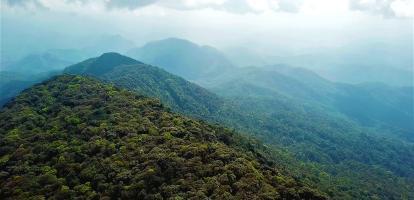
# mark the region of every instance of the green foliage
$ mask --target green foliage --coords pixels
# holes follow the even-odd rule
[[[225,100],[198,86],[158,68],[140,63],[128,65],[122,61],[116,65],[112,62],[112,68],[105,68],[104,72],[95,73],[85,73],[98,61],[107,57],[103,56],[80,63],[66,69],[65,72],[70,73],[90,75],[143,95],[157,98],[164,104],[173,110],[196,118],[222,124],[254,135],[269,145],[274,151],[269,153],[272,159],[283,165],[287,172],[293,173],[299,178],[327,193],[333,198],[353,199],[357,198],[370,199],[371,194],[386,199],[398,199],[403,194],[410,197],[414,197],[413,185],[414,165],[414,145],[408,144],[378,136],[374,131],[365,129],[344,117],[325,109],[320,109],[320,103],[298,103],[297,99],[285,97],[277,92],[284,91],[297,97],[317,102],[330,101],[330,96],[332,92],[332,84],[304,72],[294,71],[302,74],[303,80],[299,81],[280,74],[257,71],[248,71],[248,77],[239,78],[256,84],[245,84],[245,82],[229,82],[227,86],[218,88],[221,93],[235,98]],[[116,128],[120,131],[127,133],[136,122],[131,121]],[[150,135],[159,134],[155,126],[148,129]],[[183,123],[178,120],[173,120],[175,125],[179,125]],[[116,60],[123,60],[121,55],[116,56]],[[228,137],[223,136],[222,141],[229,141]],[[169,135],[165,133],[164,138],[168,139]],[[360,107],[357,112],[364,112]],[[172,136],[176,133],[169,131]],[[393,128],[394,133],[399,131]],[[281,149],[286,148],[288,152]]]
[[[141,63],[137,61],[133,62],[127,57],[114,53],[108,53],[96,58],[90,59],[75,65],[69,67],[65,69],[64,73],[75,74],[79,74],[93,76],[105,81],[138,93],[145,96],[156,97],[169,107],[176,111],[190,115],[197,118],[215,120],[211,117],[217,113],[221,112],[220,108],[226,103],[219,97],[203,88],[189,82],[184,79],[169,73],[159,68]],[[101,70],[96,66],[104,66]]]
[[[373,195],[381,199],[400,199],[402,194],[411,198],[414,197],[414,148],[412,144],[376,135],[372,130],[364,129],[344,118],[305,105],[293,108],[292,103],[280,102],[263,97],[244,98],[239,96],[233,99],[247,113],[252,113],[252,122],[260,122],[260,124],[246,123],[241,129],[255,134],[261,140],[272,146],[279,147],[286,147],[299,161],[292,161],[286,168],[304,178],[310,184],[327,193],[334,198],[347,199],[371,199]],[[273,153],[276,160],[280,160],[280,154]]]
[[[60,76],[27,90],[6,105],[0,113],[0,199],[113,199],[117,198],[128,199],[311,199],[326,199],[322,194],[311,189],[265,158],[260,148],[255,148],[254,143],[227,129],[188,118],[167,111],[157,100],[145,98],[91,79],[77,76]]]

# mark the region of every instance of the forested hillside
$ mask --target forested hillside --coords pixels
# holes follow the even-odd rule
[[[61,200],[116,200],[127,199],[150,200],[291,200],[331,199],[336,200],[414,200],[414,57],[413,38],[414,0],[114,0],[0,0],[0,200]]]
[[[309,70],[284,64],[250,67],[235,67],[221,52],[216,49],[199,45],[183,39],[171,38],[163,40],[150,42],[143,46],[129,51],[128,55],[141,61],[158,66],[173,74],[183,77],[213,91],[230,96],[246,97],[247,93],[234,94],[233,87],[241,85],[250,85],[256,88],[260,95],[266,95],[264,90],[281,94],[278,98],[273,98],[275,102],[286,99],[286,96],[295,98],[303,103],[311,104],[344,116],[362,126],[372,128],[380,134],[414,142],[414,116],[413,112],[414,92],[414,87],[401,87],[389,86],[381,83],[347,84],[332,82]],[[307,67],[303,62],[301,66]],[[347,65],[347,69],[352,67]]]
[[[414,140],[414,116],[413,112],[414,92],[414,87],[398,87],[388,86],[384,84],[370,83],[355,85],[331,82],[306,69],[292,67],[284,65],[275,65],[277,66],[243,68],[232,74],[225,75],[220,78],[215,77],[213,84],[206,85],[211,90],[223,96],[231,97],[237,100],[241,97],[251,97],[256,98],[259,102],[262,97],[272,99],[276,102],[288,98],[294,99],[299,102],[347,117],[350,120],[362,126],[371,128],[380,134],[413,142]],[[248,90],[248,88],[257,88],[254,90]]]
[[[68,68],[64,72],[71,73],[88,74],[136,92],[158,98],[176,111],[207,120],[221,123],[226,125],[252,134],[273,147],[286,147],[292,155],[303,161],[302,165],[307,167],[287,166],[302,170],[306,176],[310,174],[315,175],[309,182],[335,197],[352,198],[363,197],[367,199],[375,197],[384,198],[399,198],[401,194],[412,197],[413,193],[410,183],[413,177],[414,149],[413,145],[378,136],[371,130],[365,129],[341,115],[327,111],[311,104],[306,104],[294,98],[290,98],[267,88],[237,83],[230,87],[227,94],[240,95],[230,101],[221,98],[196,85],[155,67],[139,63],[127,65],[121,62],[118,66],[104,65],[105,73],[83,73],[90,70],[91,66],[96,66],[95,61],[101,62],[102,57],[111,57],[115,60],[131,60],[121,55],[112,53],[80,63]],[[291,82],[299,82],[285,75],[280,75]],[[258,99],[255,92],[260,92],[264,97]],[[302,91],[307,90],[298,86],[297,91]],[[325,176],[318,176],[323,172]],[[376,183],[376,187],[371,186]]]
[[[224,128],[188,118],[167,111],[159,101],[151,99],[84,77],[66,75],[57,77],[26,90],[12,101],[7,103],[0,113],[0,199],[72,199],[76,198],[97,199],[121,198],[126,199],[264,199],[326,199],[320,193],[304,185],[277,168],[277,164],[266,159],[253,144],[236,133]]]
[[[217,122],[226,120],[227,121],[243,120],[238,112],[234,111],[229,103],[220,98],[216,95],[203,88],[180,77],[169,73],[160,68],[142,63],[117,53],[106,53],[101,56],[84,61],[66,68],[63,73],[84,75],[96,77],[100,79],[135,92],[160,99],[163,103],[167,105],[175,111],[187,114],[197,118],[206,119]],[[248,123],[246,120],[239,123]]]
[[[102,80],[144,95],[158,98],[174,111],[216,123],[220,123],[255,136],[277,149],[285,146],[289,151],[275,152],[273,160],[290,163],[284,166],[300,177],[306,177],[307,182],[334,197],[350,198],[377,196],[381,198],[395,198],[401,195],[413,196],[411,181],[413,176],[414,146],[386,137],[390,134],[409,139],[410,134],[390,129],[390,133],[379,134],[371,130],[361,128],[357,123],[350,121],[344,116],[322,106],[336,99],[328,98],[342,89],[306,71],[286,67],[268,72],[255,69],[246,74],[243,70],[233,76],[244,77],[239,79],[228,78],[225,82],[218,81],[223,77],[217,77],[216,83],[221,85],[212,89],[228,99],[224,99],[201,87],[156,67],[148,65],[116,53],[106,53],[99,57],[90,59],[66,68],[65,73],[71,73],[97,77]],[[374,85],[363,85],[368,89],[378,95],[374,97],[382,102],[397,103],[401,98],[384,98],[388,93]],[[5,79],[5,83],[13,83],[12,87],[4,87],[9,90],[14,88],[8,98],[35,82],[26,83],[19,89],[16,84]],[[265,83],[273,83],[278,87],[272,87]],[[301,78],[292,78],[292,73]],[[396,90],[390,87],[390,93]],[[323,172],[327,176],[318,176]],[[372,148],[365,148],[368,144]],[[378,187],[371,187],[374,183]],[[7,76],[13,78],[19,76]],[[402,90],[401,95],[405,94]]]

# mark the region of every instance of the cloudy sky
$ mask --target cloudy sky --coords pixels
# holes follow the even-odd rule
[[[373,43],[386,45],[412,47],[413,21],[414,4],[412,0],[1,0],[2,32],[2,47],[16,43],[43,43],[45,45],[56,41],[63,46],[61,38],[65,38],[69,46],[81,45],[68,38],[92,37],[98,35],[111,34],[118,34],[131,40],[139,46],[147,41],[171,37],[185,38],[199,43],[212,45],[222,49],[238,47],[247,47],[263,52],[271,51],[281,55],[286,54],[299,54],[326,48],[334,48],[364,43]]]

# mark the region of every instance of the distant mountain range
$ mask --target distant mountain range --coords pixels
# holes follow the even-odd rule
[[[63,68],[69,65],[74,64],[82,60],[107,52],[115,51],[118,52],[124,52],[135,47],[134,42],[133,42],[118,35],[104,35],[93,38],[85,38],[83,42],[77,42],[81,44],[76,48],[66,45],[52,44],[57,41],[51,41],[50,48],[41,47],[37,48],[31,52],[23,53],[27,48],[20,48],[23,52],[15,55],[11,49],[4,52],[1,57],[0,71],[9,71],[21,73],[25,73],[29,72],[33,74],[47,72],[53,70],[63,70]],[[7,49],[7,43],[4,49]],[[26,42],[22,42],[23,45]]]
[[[168,72],[178,75],[188,80],[196,81],[202,79],[206,76],[214,76],[234,69],[233,65],[221,52],[214,48],[209,46],[200,46],[189,41],[175,38],[168,38],[170,39],[161,40],[148,43],[142,47],[133,49],[127,52],[127,55],[140,61],[164,68]]]
[[[247,48],[233,48],[226,50],[226,54],[232,62],[240,66],[257,66],[272,65],[280,63],[303,68],[314,71],[326,78],[333,81],[346,83],[357,84],[368,82],[377,82],[384,83],[388,85],[399,86],[414,86],[414,78],[412,49],[412,45],[408,44],[400,46],[385,45],[386,49],[383,44],[374,43],[370,44],[360,44],[327,49],[316,49],[313,51],[307,50],[311,53],[292,55],[272,55],[273,51],[257,53]]]
[[[163,41],[159,41],[145,53],[142,47],[137,51],[146,54],[156,62],[165,63],[156,67],[116,53],[107,53],[67,67],[63,73],[91,76],[139,94],[157,98],[168,107],[177,112],[200,119],[224,125],[261,139],[272,149],[273,160],[302,180],[326,193],[333,198],[357,198],[374,196],[386,199],[399,198],[402,194],[410,197],[414,196],[413,186],[414,168],[414,154],[412,120],[412,87],[394,87],[378,84],[364,84],[356,85],[335,83],[327,80],[310,71],[285,65],[278,65],[259,67],[236,68],[216,50],[211,51],[187,41],[175,39],[168,39]],[[220,65],[203,66],[204,61],[211,59]],[[197,52],[186,57],[184,53]],[[174,52],[169,53],[164,48]],[[181,48],[186,49],[177,52]]]
[[[282,95],[295,98],[306,103],[310,101],[337,112],[362,125],[382,129],[398,130],[396,134],[414,142],[414,118],[413,109],[414,96],[412,87],[394,87],[377,84],[364,84],[356,85],[336,83],[325,79],[313,72],[302,68],[298,68],[287,65],[274,65],[270,66],[237,68],[218,51],[210,47],[203,47],[185,40],[172,38],[149,43],[140,48],[132,50],[127,53],[140,60],[161,67],[169,72],[193,81],[203,86],[226,96],[234,96],[241,97],[247,94],[240,88],[240,94],[235,94],[235,87],[240,87],[249,84],[261,88],[255,91],[271,90]]]
[[[32,54],[25,57],[20,60],[17,61],[9,64],[1,68],[2,71],[11,71],[21,73],[43,73],[56,70],[61,70],[65,67],[71,64],[73,64],[73,61],[63,59],[60,57],[49,53],[46,53],[42,54]]]
[[[311,104],[333,112],[339,113],[358,123],[363,126],[377,128],[380,130],[387,129],[392,131],[405,139],[414,140],[414,116],[413,112],[414,90],[412,87],[395,87],[382,84],[362,84],[356,85],[337,83],[331,82],[308,70],[301,68],[295,68],[284,65],[273,66],[257,68],[252,67],[248,68],[242,68],[235,73],[228,76],[224,76],[220,79],[216,78],[213,85],[206,85],[206,87],[223,96],[234,98],[236,100],[241,97],[257,97],[258,100],[263,97],[270,98],[276,101],[284,96],[294,99],[299,102]],[[254,90],[249,90],[245,88],[257,88]]]
[[[53,71],[49,72],[34,74],[30,74],[14,72],[6,71],[0,71],[0,104],[1,106],[12,98],[16,96],[18,94],[23,90],[31,86],[36,83],[40,82],[52,76],[61,73],[59,72]]]

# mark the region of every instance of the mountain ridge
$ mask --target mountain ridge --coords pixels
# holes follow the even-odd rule
[[[302,161],[295,166],[290,165],[290,154],[275,154],[277,162],[285,162],[285,159],[281,160],[276,156],[287,156],[289,164],[285,165],[286,169],[297,171],[298,177],[307,177],[310,170],[311,176],[307,180],[323,191],[328,192],[336,198],[342,197],[355,198],[359,197],[356,192],[369,191],[368,194],[378,194],[385,198],[393,198],[402,193],[412,196],[412,192],[407,187],[409,179],[405,180],[393,174],[387,174],[387,169],[398,175],[412,175],[412,169],[408,163],[412,162],[410,158],[404,156],[413,155],[412,147],[386,140],[381,142],[384,138],[372,137],[364,133],[372,133],[365,130],[343,118],[328,118],[325,112],[313,112],[314,108],[298,104],[290,99],[286,99],[275,91],[261,90],[266,99],[257,102],[256,96],[244,97],[248,90],[240,88],[243,96],[236,99],[226,99],[157,67],[144,64],[125,65],[121,62],[110,67],[103,73],[98,72],[97,78],[144,95],[158,98],[175,111],[201,119],[223,124],[259,138],[279,152],[281,147],[288,148],[290,153]],[[88,69],[95,59],[88,59],[93,61],[78,63],[77,67]],[[393,180],[392,184],[378,177],[389,177],[385,180]],[[88,74],[80,70],[82,75],[93,76],[93,72]],[[368,140],[372,148],[364,149]],[[367,171],[374,173],[373,177],[367,177]],[[370,188],[373,180],[378,187]],[[374,153],[380,150],[388,153],[382,154]],[[327,173],[329,176],[317,176],[321,173]],[[305,73],[305,77],[312,74]],[[295,79],[295,83],[302,79]],[[344,178],[348,182],[341,182]],[[342,172],[335,169],[341,168]],[[285,79],[290,77],[283,75]]]
[[[1,198],[48,198],[69,199],[83,197],[94,199],[121,197],[125,199],[169,199],[205,198],[220,199],[227,198],[248,199],[326,199],[326,197],[291,178],[280,173],[275,166],[263,158],[259,159],[260,152],[239,145],[244,142],[237,138],[237,134],[224,128],[211,125],[166,111],[158,101],[137,95],[90,78],[68,75],[61,75],[27,89],[4,107],[0,112],[0,165],[4,169],[0,174]]]
[[[207,90],[180,77],[169,73],[162,69],[155,66],[148,65],[135,60],[133,61],[123,55],[111,53],[112,54],[103,54],[99,57],[86,60],[75,65],[67,67],[63,72],[69,74],[76,74],[92,76],[96,77],[100,79],[145,95],[158,98],[163,102],[174,110],[183,113],[189,114],[194,117],[207,119],[213,113],[220,112],[219,109],[225,102],[215,95]],[[90,68],[100,67],[98,60],[106,60],[114,57],[119,61],[128,60],[128,62],[120,62],[114,65],[110,69],[106,68],[101,72],[96,73]]]

